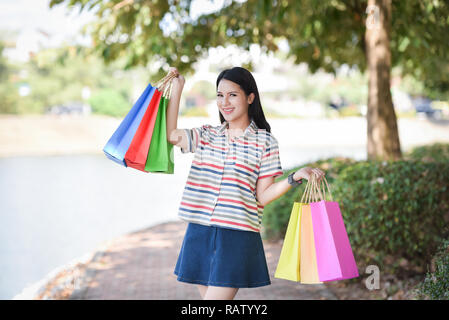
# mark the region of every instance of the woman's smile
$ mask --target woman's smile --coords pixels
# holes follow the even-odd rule
[[[222,108],[222,111],[226,114],[231,114],[234,110],[236,108]]]

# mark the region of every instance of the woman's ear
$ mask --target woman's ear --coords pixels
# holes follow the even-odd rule
[[[255,98],[255,95],[256,94],[252,93],[248,96],[247,102],[248,100],[248,104],[252,104]]]

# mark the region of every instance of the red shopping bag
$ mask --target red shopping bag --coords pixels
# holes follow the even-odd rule
[[[154,127],[157,115],[162,94],[157,88],[152,98],[143,117],[137,130],[127,151],[125,155],[125,161],[127,166],[134,168],[138,170],[144,171],[151,140]]]

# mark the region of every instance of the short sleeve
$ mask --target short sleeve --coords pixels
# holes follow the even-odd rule
[[[262,155],[260,168],[259,179],[270,177],[275,177],[283,174],[280,159],[278,141],[271,135],[264,150]]]
[[[208,125],[204,125],[201,127],[188,129],[184,129],[188,139],[188,145],[186,149],[182,148],[181,147],[181,152],[184,153],[195,153],[197,148],[204,136],[206,131],[207,131],[210,126]]]

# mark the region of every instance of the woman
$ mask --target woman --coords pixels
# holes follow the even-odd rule
[[[304,167],[293,173],[286,179],[275,182],[275,177],[283,174],[280,162],[278,144],[264,115],[256,83],[250,72],[240,66],[220,72],[216,82],[217,92],[217,104],[221,125],[217,126],[206,125],[190,129],[177,129],[177,120],[180,96],[185,82],[184,77],[174,68],[170,68],[170,73],[174,73],[172,92],[167,112],[167,133],[170,143],[179,147],[183,153],[190,152],[195,153],[178,213],[179,219],[189,222],[174,272],[178,281],[196,284],[203,299],[233,299],[240,287],[253,288],[271,284],[268,272],[260,231],[264,206],[283,195],[292,187],[315,174],[319,180],[324,176],[324,172],[317,168]]]

